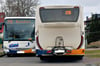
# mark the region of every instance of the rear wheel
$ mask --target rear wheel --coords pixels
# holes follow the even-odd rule
[[[51,56],[46,56],[48,57],[42,56],[41,55],[40,60],[45,61],[50,61],[51,60]]]
[[[7,57],[12,57],[14,55],[10,54],[7,54]]]
[[[41,55],[40,60],[44,60],[44,56],[43,58]]]
[[[43,61],[47,60],[47,57],[45,57],[41,56],[40,59],[41,60]]]
[[[82,60],[84,56],[78,56],[78,60]]]

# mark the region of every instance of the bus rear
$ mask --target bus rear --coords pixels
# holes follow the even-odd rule
[[[36,53],[38,57],[39,55],[41,59],[42,57],[42,59],[47,56],[79,56],[77,57],[81,58],[83,57],[85,53],[84,50],[85,52],[84,36],[84,23],[82,17],[82,8],[77,6],[41,6],[43,7],[38,7],[38,9],[36,15],[36,27],[37,35],[36,39],[37,43],[37,48]]]
[[[33,17],[6,17],[5,20],[4,31],[4,35],[3,48],[5,53],[9,56],[11,56],[15,54],[35,54],[35,18]]]

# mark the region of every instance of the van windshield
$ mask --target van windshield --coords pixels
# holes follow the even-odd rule
[[[61,8],[57,9],[59,8],[54,9],[40,8],[40,17],[43,23],[50,22],[76,22],[78,20],[79,14],[79,8]]]

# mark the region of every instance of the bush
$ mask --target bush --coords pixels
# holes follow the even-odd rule
[[[95,41],[97,42],[92,42],[86,46],[88,47],[86,48],[100,48],[100,41]]]
[[[89,34],[87,37],[88,44],[92,42],[99,41],[100,39],[100,31],[98,32],[94,32]]]

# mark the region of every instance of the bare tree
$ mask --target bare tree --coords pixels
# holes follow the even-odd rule
[[[35,9],[38,4],[39,6],[39,1],[37,0],[6,0],[5,3],[5,4],[2,9],[3,9],[4,13],[5,11],[6,16],[35,16]]]
[[[0,0],[0,12],[3,12],[2,7],[3,3],[4,5],[4,0]]]

